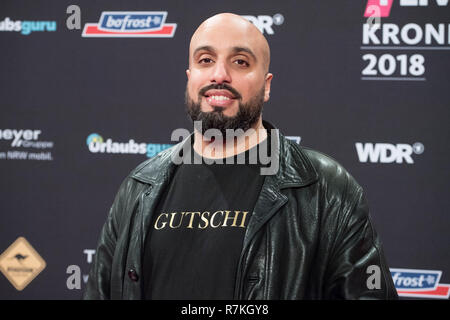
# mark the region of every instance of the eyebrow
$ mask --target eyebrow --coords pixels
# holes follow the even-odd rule
[[[257,60],[256,56],[250,48],[236,46],[232,48],[232,52],[235,54],[242,52],[248,53],[255,61]],[[202,46],[195,49],[193,55],[194,56],[200,51],[207,51],[215,53],[217,51],[211,46],[205,45],[207,46]]]
[[[246,47],[233,47],[233,53],[237,53],[244,52],[248,53],[255,61],[257,60],[256,56],[251,49],[250,49]]]

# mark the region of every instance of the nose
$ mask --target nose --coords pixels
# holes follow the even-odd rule
[[[221,84],[222,83],[231,83],[231,76],[227,67],[225,63],[218,61],[220,62],[216,62],[213,68],[210,79],[210,82],[215,83]]]

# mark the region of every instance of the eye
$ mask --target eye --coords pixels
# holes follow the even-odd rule
[[[246,61],[242,59],[239,59],[235,60],[235,63],[239,65],[244,67],[248,67],[249,65],[250,64]]]
[[[199,64],[208,64],[213,62],[214,61],[210,58],[203,58],[199,60]]]

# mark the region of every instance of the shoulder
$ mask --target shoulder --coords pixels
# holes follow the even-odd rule
[[[349,199],[359,198],[363,191],[362,188],[356,180],[344,166],[332,157],[322,152],[306,147],[297,145],[297,146],[310,162],[315,169],[318,175],[318,182],[321,188],[325,189],[328,199],[338,196]]]
[[[362,221],[365,223],[367,221],[369,209],[365,194],[363,189],[352,175],[334,158],[322,152],[298,145],[301,152],[305,155],[317,172],[318,178],[316,188],[318,200],[321,204],[324,220],[329,226],[344,225],[353,225]]]
[[[148,184],[154,184],[164,173],[164,168],[170,165],[171,154],[176,145],[162,151],[153,157],[146,160],[137,165],[124,179],[118,191],[118,197],[121,199],[128,198],[133,198],[144,190]]]
[[[129,175],[129,178],[145,183],[154,183],[163,175],[168,171],[173,163],[173,155],[179,150],[180,144],[179,143],[160,152],[153,157],[141,163],[135,168],[131,172]]]

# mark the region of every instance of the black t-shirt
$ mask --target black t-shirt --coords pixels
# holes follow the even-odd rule
[[[233,299],[237,269],[246,228],[250,219],[265,176],[260,174],[261,164],[249,164],[249,153],[258,149],[259,145],[245,152],[246,164],[226,164],[226,158],[223,164],[182,164],[178,166],[170,183],[165,191],[154,212],[146,240],[143,263],[145,299]],[[268,143],[266,138],[261,144]]]

